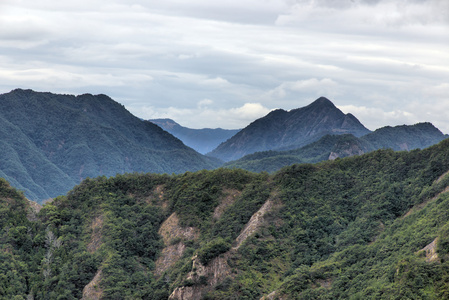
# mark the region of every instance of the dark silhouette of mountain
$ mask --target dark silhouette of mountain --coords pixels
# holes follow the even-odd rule
[[[277,150],[286,150],[299,148],[318,140],[322,137],[328,134],[338,135],[341,134],[352,134],[359,137],[371,132],[366,128],[351,114],[345,114],[340,110],[327,98],[322,97],[305,107],[288,111],[279,109],[271,112],[266,116],[255,121],[239,132],[227,141],[221,144],[207,155],[219,158],[225,161],[235,160],[244,156],[258,151]]]
[[[358,138],[350,134],[340,135],[326,135],[317,141],[297,149],[285,151],[265,151],[247,155],[237,160],[228,162],[224,166],[230,168],[240,168],[255,172],[259,172],[263,171],[272,172],[276,171],[285,166],[298,163],[314,163],[330,159],[342,158],[350,156],[359,155],[380,149],[391,149],[397,151],[405,150],[422,149],[434,145],[447,138],[442,132],[430,123],[419,123],[414,125],[404,125],[393,127],[388,126],[376,130],[364,136]]]
[[[205,154],[215,149],[218,145],[227,140],[237,133],[241,129],[234,130],[230,130],[218,128],[214,129],[207,128],[199,129],[193,129],[181,126],[177,123],[171,119],[151,119],[149,121],[159,126],[181,140],[186,145],[192,148],[200,153]]]
[[[26,196],[37,201],[64,194],[86,177],[96,177],[102,175],[111,176],[118,173],[137,172],[175,173],[214,168],[219,164],[210,158],[204,156],[185,146],[181,141],[152,123],[140,120],[127,111],[124,107],[107,96],[86,94],[78,96],[35,92],[31,90],[18,89],[0,96],[0,147],[2,155],[0,159],[0,175],[10,181],[13,186],[25,191]]]

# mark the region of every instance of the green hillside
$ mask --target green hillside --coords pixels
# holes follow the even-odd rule
[[[303,164],[286,167],[272,175],[235,169],[191,172],[177,175],[129,174],[85,180],[66,195],[44,205],[38,213],[24,197],[4,181],[0,181],[0,253],[1,257],[0,299],[262,299],[345,299],[443,299],[449,297],[449,228],[449,139],[427,149],[402,152],[379,150],[363,155],[314,164]]]
[[[391,149],[397,151],[407,151],[415,149],[422,149],[433,145],[448,137],[430,123],[419,123],[411,126],[405,125],[392,127],[388,126],[376,130],[359,138],[349,134],[339,135],[327,135],[315,142],[294,150],[284,151],[271,151],[257,152],[253,154],[247,155],[237,160],[226,163],[222,166],[229,168],[240,168],[255,172],[259,172],[266,171],[272,173],[286,166],[296,163],[316,163],[322,161],[362,154],[381,149]]]
[[[121,105],[105,95],[94,95],[86,94],[78,96],[36,92],[18,89],[9,93],[0,95],[0,148],[3,155],[0,159],[0,175],[5,178],[14,186],[24,191],[29,199],[40,201],[66,193],[85,178],[103,175],[113,176],[119,173],[134,172],[179,173],[217,167],[219,163],[212,159],[201,155],[185,145],[179,140],[152,123],[142,121],[130,113]]]

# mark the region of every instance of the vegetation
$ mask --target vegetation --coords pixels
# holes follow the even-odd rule
[[[328,134],[352,134],[358,137],[362,136],[370,132],[352,114],[345,114],[341,111],[329,100],[323,97],[321,97],[312,103],[304,107],[287,111],[280,109],[274,110],[264,117],[256,120],[228,140],[224,142],[207,155],[219,158],[226,162],[238,159],[246,155],[261,151],[278,150],[276,151],[295,149],[300,148],[318,140],[322,137]]]
[[[3,179],[0,183],[0,299],[80,299],[87,284],[104,299],[166,299],[179,287],[201,290],[202,299],[258,299],[267,294],[290,299],[446,299],[449,295],[449,195],[446,190],[449,184],[449,139],[427,149],[399,152],[379,150],[364,155],[311,164],[299,164],[284,168],[272,175],[235,169],[220,169],[169,175],[135,173],[86,179],[67,194],[45,204],[39,213],[32,210],[29,202]],[[181,235],[165,244],[160,230],[168,219],[175,215],[179,218],[178,231],[194,229],[198,234],[190,236]],[[171,249],[182,249],[182,253],[161,271],[156,272],[159,261]],[[228,269],[216,283],[210,275],[217,258],[222,258]],[[260,221],[245,238],[240,238],[255,215]],[[262,207],[268,207],[264,213],[259,212]]]
[[[206,157],[185,146],[182,142],[151,122],[143,121],[129,113],[123,106],[104,95],[95,95],[86,94],[78,96],[43,93],[18,89],[9,93],[0,95],[0,102],[2,106],[0,113],[0,149],[3,155],[0,159],[0,175],[17,188],[23,190],[28,198],[40,202],[66,193],[87,177],[93,178],[101,175],[112,176],[129,172],[178,173],[215,168],[221,164],[215,159]]]
[[[405,125],[393,127],[384,127],[360,137],[356,137],[350,134],[336,135],[327,135],[315,142],[300,148],[294,150],[282,151],[271,151],[257,152],[253,154],[247,155],[237,160],[225,163],[223,167],[232,168],[240,168],[255,172],[260,172],[264,171],[273,173],[279,170],[283,167],[297,163],[315,163],[339,157],[341,158],[371,152],[380,149],[391,149],[397,151],[406,150],[423,149],[433,145],[441,141],[447,137],[430,123],[420,123],[410,126]]]

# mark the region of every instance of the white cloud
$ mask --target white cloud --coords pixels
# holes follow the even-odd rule
[[[334,80],[327,78],[320,79],[314,78],[309,78],[311,79],[294,81],[284,82],[269,92],[270,97],[275,98],[283,98],[292,93],[298,94],[309,95],[318,96],[316,97],[327,95],[328,97],[338,95],[338,84]]]
[[[422,1],[408,0],[397,1],[393,0],[359,1],[331,1],[299,0],[291,7],[287,14],[280,14],[275,23],[282,26],[299,24],[314,27],[320,27],[325,26],[332,30],[337,30],[343,27],[349,28],[352,26],[362,30],[379,30],[379,27],[398,27],[414,25],[445,24],[449,23],[449,2],[445,0],[426,0]],[[324,18],[327,22],[321,22]],[[338,25],[334,27],[331,25]]]
[[[200,101],[197,104],[197,106],[199,109],[208,107],[209,106],[213,104],[213,100],[209,99],[204,99]]]
[[[449,0],[312,0],[184,1],[178,0],[156,1],[96,0],[60,1],[0,0],[0,90],[6,92],[16,87],[31,88],[38,90],[79,94],[87,92],[107,94],[138,113],[147,111],[146,115],[175,116],[191,127],[242,127],[270,108],[290,109],[305,106],[320,96],[325,96],[341,106],[366,107],[353,112],[356,116],[377,127],[433,117],[441,126],[449,129],[449,123],[437,107],[445,107],[448,102],[449,50]]]
[[[402,125],[412,125],[418,122],[417,117],[412,113],[404,110],[384,111],[379,108],[362,106],[348,105],[338,106],[344,113],[350,113],[357,117],[368,129],[373,130],[383,127],[387,125],[391,126]]]

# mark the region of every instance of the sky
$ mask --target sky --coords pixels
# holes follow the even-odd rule
[[[449,0],[195,0],[63,0],[0,0],[0,93],[6,93],[16,88],[32,89],[36,91],[70,94],[105,94],[124,105],[131,113],[143,119],[171,118],[185,127],[240,129],[274,109],[280,108],[288,110],[305,106],[324,95],[344,112],[353,114],[369,129],[430,121],[444,133],[449,133]]]

